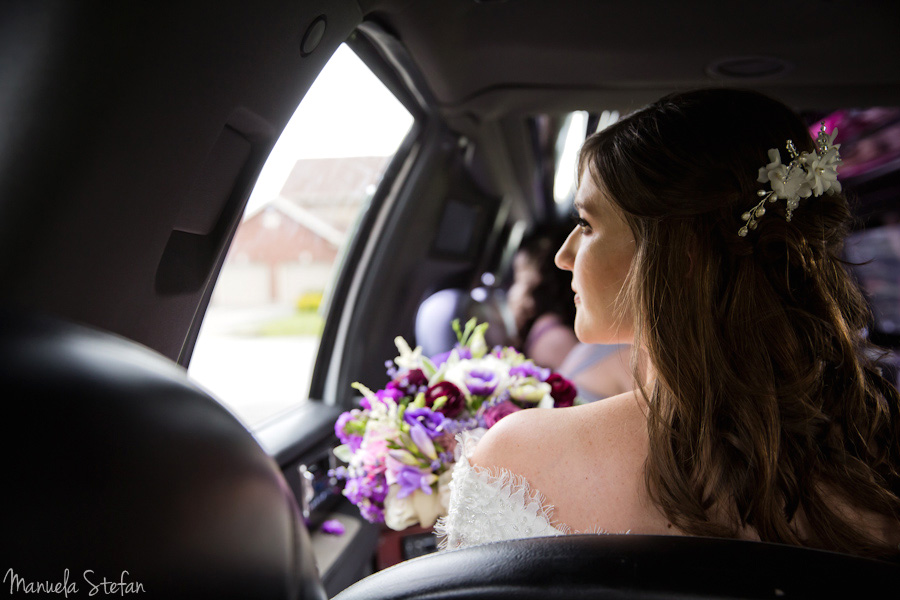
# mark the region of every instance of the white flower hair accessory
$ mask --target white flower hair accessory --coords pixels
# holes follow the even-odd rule
[[[842,164],[839,151],[840,144],[832,144],[838,133],[837,127],[833,129],[831,135],[826,134],[824,121],[816,139],[816,149],[814,153],[804,152],[798,154],[792,140],[787,141],[786,147],[792,159],[788,165],[782,164],[779,151],[774,148],[768,151],[770,163],[759,169],[758,183],[771,183],[771,191],[763,189],[756,192],[762,199],[754,208],[742,214],[741,219],[747,223],[737,232],[742,238],[758,226],[758,221],[765,213],[765,204],[782,199],[787,201],[785,219],[791,221],[793,211],[798,207],[801,198],[818,197],[826,193],[830,194],[839,193],[842,189],[837,177],[837,167]]]

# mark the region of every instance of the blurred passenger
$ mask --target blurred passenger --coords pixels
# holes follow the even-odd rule
[[[589,344],[579,342],[568,354],[557,370],[561,375],[574,383],[578,391],[578,397],[581,402],[592,402],[633,390],[634,388],[634,378],[631,366],[632,346],[628,344]]]
[[[553,262],[556,251],[568,235],[568,228],[559,228],[538,230],[523,242],[513,261],[513,282],[508,294],[508,301],[518,334],[515,345],[538,365],[557,370],[571,349],[579,343],[574,332],[575,308],[570,274],[557,268]]]
[[[518,332],[517,346],[537,364],[555,370],[575,384],[581,401],[593,401],[633,390],[633,378],[630,365],[632,347],[627,344],[586,344],[578,342],[574,332],[574,323],[576,311],[570,273],[559,269],[553,262],[556,251],[566,241],[570,227],[541,228],[526,239],[513,260],[514,281],[509,291],[508,299]]]

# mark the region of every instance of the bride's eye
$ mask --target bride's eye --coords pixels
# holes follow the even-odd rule
[[[583,218],[578,214],[573,212],[573,219],[575,226],[580,228],[582,233],[589,233],[591,229],[591,225]]]

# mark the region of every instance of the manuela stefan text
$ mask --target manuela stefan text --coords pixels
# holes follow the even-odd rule
[[[9,567],[4,576],[3,584],[9,584],[10,595],[18,593],[25,594],[59,594],[65,597],[78,594],[80,590],[77,581],[70,581],[70,572],[68,568],[64,570],[62,579],[54,581],[49,580],[43,581],[26,580]],[[118,595],[122,596],[139,593],[146,591],[143,584],[129,579],[130,575],[126,569],[121,572],[118,580],[109,580],[105,576],[101,577],[89,568],[82,573],[82,578],[87,585],[85,589],[89,597],[101,595]]]

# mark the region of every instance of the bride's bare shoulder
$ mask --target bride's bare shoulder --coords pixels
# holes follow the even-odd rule
[[[603,452],[576,452],[580,455],[600,455],[611,458],[632,447],[640,435],[635,436],[635,431],[646,430],[641,425],[645,419],[640,397],[632,391],[589,404],[562,409],[531,409],[519,411],[504,418],[488,431],[477,445],[471,457],[471,463],[487,468],[500,467],[521,474],[538,473],[551,466],[559,467],[560,456],[573,456],[573,450],[595,450]]]
[[[554,522],[565,525],[576,531],[596,531],[671,534],[676,532],[648,497],[645,484],[644,469],[648,448],[646,408],[641,395],[630,392],[590,404],[566,409],[531,409],[518,412],[503,419],[487,432],[471,454],[471,462],[480,467],[492,469],[505,469],[523,477],[542,494],[546,503],[553,508]]]

